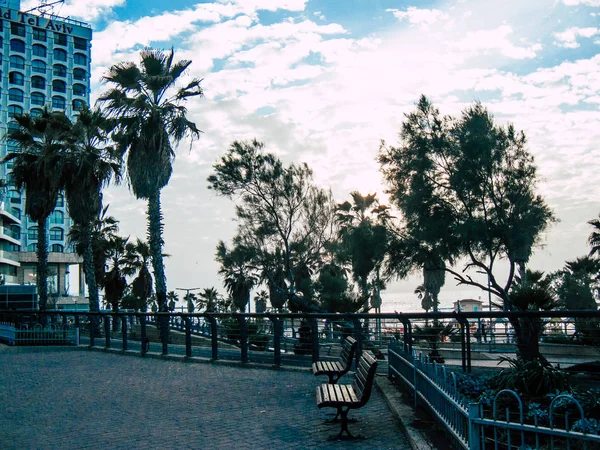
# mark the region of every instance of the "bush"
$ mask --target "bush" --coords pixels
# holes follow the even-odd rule
[[[535,398],[539,398],[557,390],[561,391],[570,390],[569,374],[562,370],[543,363],[538,359],[526,362],[520,360],[508,358],[503,358],[504,361],[508,361],[511,366],[509,369],[504,369],[492,378],[491,383],[498,389],[509,389],[514,390],[526,397]]]

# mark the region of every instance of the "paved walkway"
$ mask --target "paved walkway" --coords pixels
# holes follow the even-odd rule
[[[314,389],[321,380],[304,371],[276,371],[208,364],[187,364],[182,362],[126,356],[83,349],[23,348],[8,347],[0,344],[0,449],[13,449],[294,449],[326,448],[341,449],[409,449],[408,444],[380,393],[375,388],[370,401],[364,408],[350,413],[350,417],[358,418],[359,422],[350,424],[351,432],[364,434],[368,439],[361,441],[327,441],[327,437],[339,431],[339,425],[324,425],[324,421],[333,410],[317,410]]]

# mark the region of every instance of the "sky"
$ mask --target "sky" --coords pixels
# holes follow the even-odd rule
[[[528,267],[549,272],[590,251],[586,241],[592,229],[586,222],[599,216],[600,206],[600,0],[464,0],[442,1],[330,0],[219,0],[207,3],[187,0],[68,0],[55,12],[92,24],[92,102],[106,87],[99,82],[110,66],[121,61],[138,61],[138,51],[145,47],[176,49],[176,57],[193,61],[187,77],[202,77],[206,97],[188,102],[189,116],[204,133],[198,141],[180,145],[171,182],[163,191],[164,233],[168,289],[216,287],[224,293],[214,257],[218,240],[229,241],[235,232],[234,204],[207,189],[210,170],[232,141],[256,138],[285,162],[306,162],[314,170],[315,182],[331,190],[337,202],[344,202],[354,190],[386,198],[376,158],[381,140],[396,145],[401,122],[423,93],[445,114],[457,114],[474,101],[481,101],[501,124],[510,122],[525,132],[541,178],[538,188],[560,221],[543,236],[542,247],[536,249]],[[121,234],[144,238],[146,233],[145,202],[136,200],[125,186],[110,188],[104,195],[110,213],[120,220]],[[382,296],[384,305],[403,304],[406,310],[419,310],[413,289],[421,280],[414,276],[407,281],[391,282]],[[440,297],[443,303],[486,294],[459,286],[448,276]],[[38,2],[24,0],[20,9],[27,10]]]

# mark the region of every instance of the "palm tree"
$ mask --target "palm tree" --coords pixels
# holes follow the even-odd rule
[[[133,274],[131,257],[128,248],[129,243],[127,238],[115,235],[109,241],[106,249],[108,271],[105,276],[104,285],[105,299],[111,305],[113,312],[118,312],[120,303],[127,287],[126,277]]]
[[[127,251],[129,255],[130,266],[133,273],[137,273],[137,275],[134,279],[131,286],[133,295],[139,298],[141,302],[147,302],[152,293],[152,276],[150,272],[149,267],[152,258],[149,245],[138,238],[135,243],[129,243],[127,246]]]
[[[589,235],[588,242],[592,248],[589,255],[592,256],[596,254],[600,256],[600,219],[594,219],[587,222],[594,227],[594,231]]]
[[[127,154],[127,171],[130,187],[136,198],[148,200],[148,236],[154,272],[159,311],[164,312],[168,311],[166,297],[167,290],[162,251],[162,217],[160,199],[161,189],[168,184],[172,171],[172,164],[175,153],[172,147],[188,136],[192,138],[199,137],[200,131],[194,123],[188,120],[187,111],[183,104],[188,98],[202,96],[201,79],[193,79],[183,87],[176,86],[178,80],[191,64],[188,60],[174,61],[174,51],[165,52],[146,48],[140,52],[140,66],[132,62],[125,62],[113,65],[103,80],[113,86],[98,99],[106,106],[106,110],[118,122],[113,135],[123,155]]]
[[[107,213],[109,206],[107,205],[102,211],[99,217],[95,218],[91,225],[92,229],[91,236],[95,279],[98,289],[104,288],[105,284],[107,259],[108,259],[111,242],[117,235],[118,229],[118,220],[112,216],[108,216]],[[87,224],[79,225],[75,224],[70,228],[69,235],[69,241],[74,247],[77,254],[82,257],[85,251],[83,240],[84,229]]]
[[[58,196],[61,188],[60,184],[61,162],[60,154],[63,147],[63,140],[66,132],[70,127],[70,120],[61,112],[54,112],[44,109],[39,117],[33,117],[28,114],[13,117],[20,127],[9,130],[5,138],[17,144],[22,152],[10,152],[2,160],[3,164],[12,160],[13,168],[9,175],[10,180],[18,190],[24,189],[26,194],[25,211],[28,216],[37,223],[38,231],[37,252],[37,274],[36,281],[39,300],[39,308],[42,312],[46,307],[48,298],[47,287],[48,263],[48,251],[46,231],[46,221],[56,206]]]
[[[175,291],[168,291],[167,296],[169,311],[174,312],[176,306],[176,302],[180,299]]]
[[[197,305],[198,309],[205,307],[205,312],[214,312],[218,311],[219,302],[221,298],[221,296],[217,290],[213,287],[211,288],[206,288],[198,294],[199,298],[197,301]]]
[[[120,178],[120,162],[114,155],[114,148],[107,146],[110,123],[99,109],[92,111],[86,107],[80,113],[72,127],[64,157],[63,184],[71,218],[79,228],[79,245],[83,253],[83,264],[86,281],[88,288],[90,311],[99,311],[98,287],[95,276],[92,239],[94,223],[98,218],[102,210],[102,190],[115,175],[118,182]]]

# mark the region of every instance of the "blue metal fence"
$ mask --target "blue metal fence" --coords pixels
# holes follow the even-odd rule
[[[402,383],[413,393],[415,406],[424,406],[448,432],[455,447],[472,450],[503,449],[516,449],[523,450],[542,447],[552,449],[600,449],[600,435],[589,433],[589,426],[580,403],[572,395],[563,394],[556,396],[551,402],[548,413],[550,426],[541,426],[537,415],[533,415],[532,423],[527,423],[524,417],[523,402],[517,393],[511,390],[502,390],[495,395],[491,410],[485,414],[483,403],[470,403],[460,393],[457,386],[456,374],[426,357],[413,351],[407,351],[407,347],[400,341],[391,341],[388,347],[388,362],[389,377]],[[513,399],[513,409],[505,407],[501,412],[498,399],[507,396]],[[577,414],[574,418],[572,413],[564,406],[568,404],[574,404]],[[559,405],[563,410],[558,413]]]

